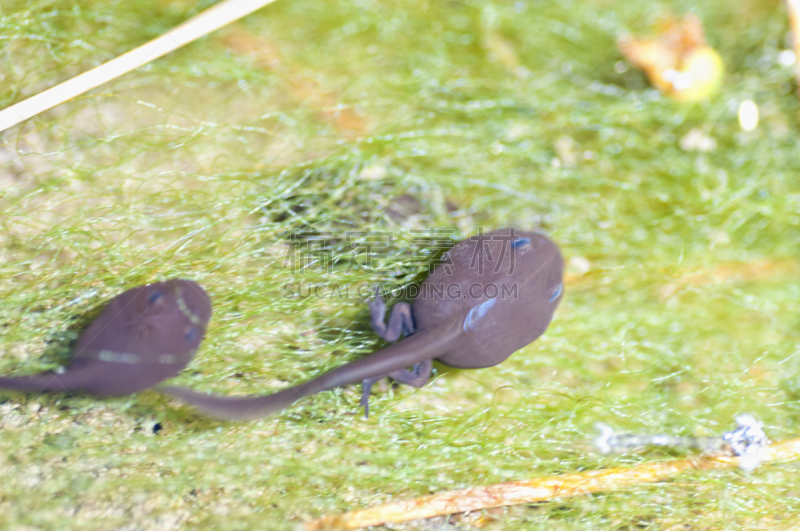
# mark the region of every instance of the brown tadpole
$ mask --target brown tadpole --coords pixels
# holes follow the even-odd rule
[[[201,393],[179,387],[165,387],[160,389],[188,402],[206,414],[225,419],[246,419],[262,417],[286,408],[301,398],[325,390],[359,382],[363,383],[362,404],[367,414],[371,385],[385,377],[420,388],[430,379],[433,360],[458,368],[485,368],[501,363],[518,350],[531,343],[545,332],[563,295],[563,259],[557,245],[542,234],[506,228],[473,236],[452,247],[420,286],[418,295],[411,304],[399,303],[394,305],[387,325],[385,321],[386,305],[379,295],[370,303],[371,325],[381,338],[393,342],[404,336],[402,340],[361,359],[349,363],[302,384],[265,396],[221,396]]]
[[[130,289],[111,299],[100,314],[81,335],[74,348],[74,356],[62,372],[44,372],[29,376],[0,377],[0,389],[34,392],[74,392],[79,391],[98,396],[122,396],[149,388],[177,374],[190,362],[203,339],[212,311],[210,298],[198,283],[186,279],[172,279]]]

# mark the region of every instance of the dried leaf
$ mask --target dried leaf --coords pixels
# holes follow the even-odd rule
[[[618,43],[619,51],[636,67],[643,70],[654,86],[671,97],[679,101],[696,101],[708,98],[717,91],[723,78],[724,66],[720,55],[705,42],[703,26],[698,17],[689,13],[681,19],[669,18],[660,24],[656,37],[639,39],[631,36],[623,37]]]

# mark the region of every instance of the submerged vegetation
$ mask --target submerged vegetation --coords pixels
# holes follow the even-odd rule
[[[425,388],[390,387],[373,395],[369,420],[360,413],[358,387],[318,394],[273,417],[244,424],[207,420],[153,390],[123,399],[0,394],[0,527],[50,529],[259,528],[290,529],[303,518],[459,487],[662,459],[666,450],[603,457],[589,448],[598,420],[624,431],[706,436],[730,430],[736,413],[749,412],[760,418],[773,441],[796,436],[800,422],[800,170],[797,91],[786,56],[788,21],[779,1],[602,1],[468,2],[280,0],[246,19],[0,135],[0,373],[24,374],[59,366],[78,332],[109,297],[142,283],[180,276],[200,281],[214,299],[214,317],[197,359],[174,382],[197,389],[232,394],[268,392],[301,381],[379,348],[363,298],[286,291],[287,284],[356,286],[382,282],[408,284],[420,278],[419,230],[440,229],[459,239],[486,228],[512,225],[544,231],[560,244],[569,265],[565,298],[547,334],[499,366],[474,372],[445,369]],[[797,464],[763,466],[750,475],[721,471],[691,473],[671,482],[457,518],[466,529],[790,528],[800,526]],[[0,9],[0,107],[5,107],[151,39],[215,2],[178,0],[4,0]],[[667,12],[694,9],[726,64],[726,82],[714,100],[693,104],[675,103],[649,87],[643,74],[627,66],[615,45],[620,35],[646,28]],[[330,234],[330,254],[300,270],[288,266],[286,231]],[[369,231],[393,235],[367,263],[353,260],[352,236]],[[747,98],[759,104],[761,123],[752,133],[740,130],[735,110]]]

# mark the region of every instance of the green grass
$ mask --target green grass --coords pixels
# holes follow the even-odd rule
[[[176,276],[195,278],[213,295],[215,313],[202,350],[175,383],[222,393],[265,393],[308,378],[379,348],[362,299],[284,297],[287,282],[413,282],[419,265],[411,254],[415,230],[437,226],[465,238],[482,227],[539,228],[559,242],[571,265],[566,297],[546,335],[498,367],[477,371],[446,370],[424,389],[394,388],[373,395],[371,418],[360,415],[358,386],[317,395],[274,417],[241,424],[207,420],[154,391],[115,400],[3,393],[0,404],[0,527],[20,529],[292,529],[301,519],[461,487],[665,459],[675,455],[655,450],[601,457],[587,447],[597,420],[631,432],[713,436],[732,428],[734,415],[747,411],[760,418],[773,441],[796,436],[800,422],[800,265],[799,107],[791,69],[776,61],[787,40],[787,18],[779,2],[609,1],[466,2],[282,0],[245,20],[0,135],[0,373],[27,373],[58,366],[70,342],[105,300],[134,285]],[[735,471],[694,472],[660,484],[493,512],[460,521],[464,529],[786,529],[800,527],[800,470],[795,462],[761,467],[749,476]],[[175,1],[7,0],[0,8],[0,107],[5,107],[146,41],[214,2]],[[617,73],[616,37],[626,31],[642,32],[666,10],[696,10],[727,65],[726,84],[713,101],[685,106],[658,96],[636,70]],[[284,231],[310,228],[335,234],[332,271],[296,273],[285,267]],[[390,252],[365,269],[347,270],[345,231],[392,231]],[[757,101],[763,117],[754,133],[740,132],[735,107],[746,97]],[[683,151],[678,141],[694,127],[707,132],[718,144],[709,154]],[[261,55],[238,52],[223,35],[258,35]],[[385,210],[401,195],[415,197],[414,215],[391,220]],[[496,60],[498,38],[512,47],[527,77]],[[430,528],[418,521],[397,529]],[[572,154],[574,165],[554,163]]]

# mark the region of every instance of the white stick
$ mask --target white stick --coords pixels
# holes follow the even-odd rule
[[[224,0],[166,33],[147,43],[91,70],[0,111],[0,132],[10,127],[131,71],[259,9],[276,0]]]
[[[798,89],[800,92],[800,1],[796,0],[787,0],[787,10],[789,15],[790,25],[792,36],[793,50],[795,54],[795,68],[796,84],[798,85]]]

